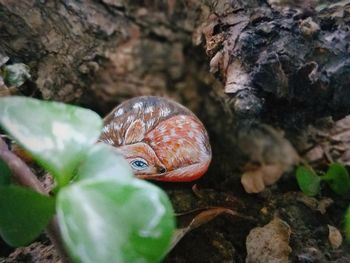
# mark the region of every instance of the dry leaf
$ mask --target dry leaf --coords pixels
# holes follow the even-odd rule
[[[322,198],[321,200],[315,199],[317,198],[307,196],[303,193],[302,192],[298,192],[296,197],[297,201],[301,202],[305,205],[313,210],[318,211],[322,214],[325,214],[328,207],[334,203],[334,201],[330,198]]]
[[[168,252],[172,250],[179,241],[188,233],[194,229],[200,227],[200,226],[209,222],[218,216],[224,213],[232,215],[239,215],[239,214],[232,210],[227,208],[222,208],[218,207],[220,208],[212,208],[200,213],[194,217],[188,226],[181,228],[176,230],[170,247],[168,251]]]
[[[338,121],[331,123],[331,127],[326,126],[324,127],[316,127],[310,126],[305,135],[301,144],[300,150],[303,151],[303,148],[308,148],[303,157],[310,163],[321,164],[326,164],[332,162],[339,162],[349,166],[350,164],[350,116],[346,116],[346,117]],[[312,140],[311,146],[309,145],[311,140]]]
[[[270,126],[262,124],[256,124],[244,129],[243,129],[239,136],[238,141],[239,146],[243,153],[249,157],[251,163],[255,163],[257,165],[247,165],[248,168],[241,178],[241,182],[244,188],[247,193],[258,193],[264,190],[266,186],[274,184],[285,172],[290,170],[299,160],[299,156],[298,155],[288,140],[285,139],[282,134],[278,132]]]
[[[329,225],[328,224],[329,233],[328,238],[331,245],[333,249],[335,249],[339,248],[342,244],[343,240],[342,236],[340,232],[336,227]]]
[[[241,178],[241,182],[244,188],[247,193],[257,193],[262,192],[265,188],[265,186],[271,185],[275,183],[282,175],[285,171],[283,167],[278,164],[274,164],[276,165],[263,165],[258,169],[254,171],[249,171],[244,173]]]
[[[275,218],[268,224],[263,227],[259,227],[252,229],[247,237],[246,243],[247,249],[247,254],[246,263],[288,263],[288,259],[289,255],[292,251],[289,245],[289,240],[291,232],[289,225],[285,222],[278,218]]]

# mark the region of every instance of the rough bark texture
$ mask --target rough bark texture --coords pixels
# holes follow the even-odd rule
[[[294,262],[350,262],[344,246],[334,251],[327,240],[328,223],[341,228],[342,217],[349,200],[342,199],[329,192],[322,193],[334,199],[334,203],[326,214],[321,216],[309,207],[317,201],[295,197],[290,191],[298,191],[294,177],[286,175],[279,184],[257,196],[245,194],[239,180],[243,165],[250,161],[256,166],[267,158],[254,158],[236,141],[243,134],[263,134],[259,128],[262,122],[283,130],[298,151],[305,150],[305,128],[321,117],[339,118],[349,114],[350,108],[349,5],[349,1],[325,1],[322,5],[313,1],[243,1],[185,0],[150,1],[104,0],[18,1],[0,0],[0,54],[10,57],[8,63],[19,62],[27,64],[31,70],[32,80],[20,88],[19,92],[46,99],[77,103],[96,110],[103,115],[124,99],[139,95],[164,95],[174,98],[194,111],[208,128],[213,150],[213,162],[208,173],[198,184],[202,191],[199,197],[192,192],[190,184],[164,184],[173,201],[177,211],[185,211],[201,207],[216,206],[229,207],[256,218],[257,222],[222,216],[189,234],[167,258],[166,262],[244,262],[246,255],[245,238],[255,225],[266,225],[275,214],[288,223],[292,230],[290,245],[292,249],[290,260]],[[294,6],[286,9],[282,2],[294,2]],[[4,257],[12,251],[5,248],[0,250]],[[34,256],[25,262],[39,262]],[[259,143],[249,146],[259,148]],[[279,144],[269,143],[278,148]]]

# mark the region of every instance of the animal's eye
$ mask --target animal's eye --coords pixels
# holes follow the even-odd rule
[[[136,170],[143,170],[147,168],[148,168],[148,164],[145,160],[141,159],[136,159],[138,160],[134,160],[130,163],[133,169],[134,168]]]

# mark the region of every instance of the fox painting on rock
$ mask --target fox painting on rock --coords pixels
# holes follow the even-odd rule
[[[105,118],[104,127],[100,140],[113,146],[126,158],[132,168],[135,175],[140,178],[164,181],[192,181],[202,176],[207,170],[211,160],[211,149],[207,132],[199,119],[189,110],[183,106],[173,101],[160,97],[147,96],[143,97],[138,97],[125,101],[117,107]]]

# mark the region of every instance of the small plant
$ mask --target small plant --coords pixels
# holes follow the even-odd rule
[[[321,179],[314,171],[303,166],[299,166],[296,172],[296,176],[299,187],[306,195],[311,196],[315,196],[319,193],[320,189],[320,185]]]
[[[320,188],[321,182],[324,182],[336,193],[343,196],[346,196],[350,194],[350,178],[347,169],[342,164],[336,163],[332,163],[329,167],[326,173],[320,176],[315,173],[312,168],[307,168],[304,166],[299,166],[296,173],[298,184],[300,188],[306,195],[311,196],[315,196],[319,194],[321,187]],[[350,243],[350,209],[349,207],[346,213],[344,221],[345,223],[344,230],[348,240]]]
[[[72,262],[82,263],[111,262],[159,262],[168,250],[174,229],[174,218],[171,204],[166,194],[158,187],[134,177],[128,163],[110,146],[96,143],[102,127],[102,120],[97,114],[89,110],[56,102],[46,102],[24,97],[0,97],[0,125],[10,135],[44,168],[54,177],[56,183],[53,196],[45,195],[12,183],[11,173],[4,161],[0,160],[0,235],[11,246],[25,246],[39,236],[56,214],[61,235],[66,249]]]
[[[315,196],[320,193],[321,186],[320,188],[321,182],[324,182],[336,193],[343,196],[350,194],[350,178],[347,169],[342,164],[336,163],[332,163],[329,167],[326,174],[321,175],[317,175],[315,171],[311,168],[308,168],[304,166],[298,166],[296,173],[297,181],[300,188],[306,195],[311,196]]]

